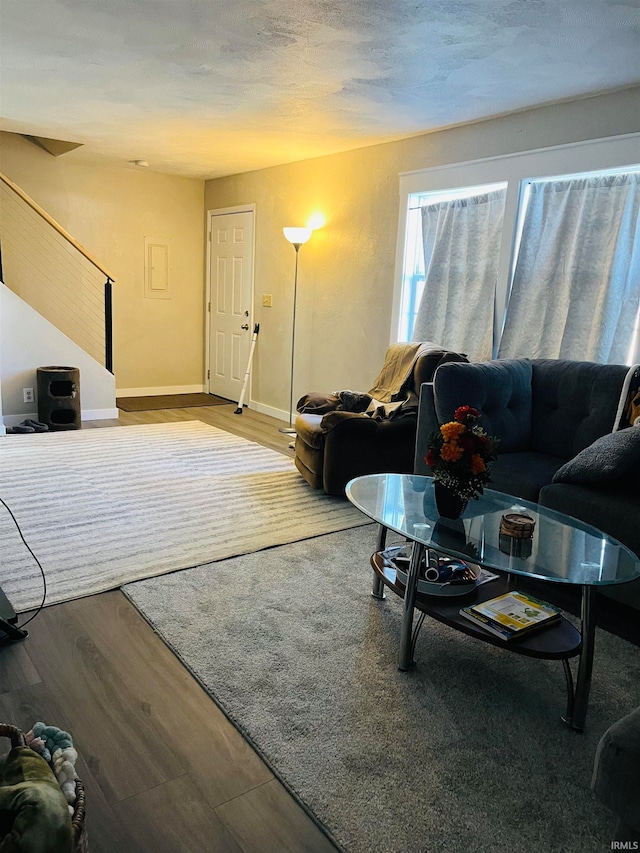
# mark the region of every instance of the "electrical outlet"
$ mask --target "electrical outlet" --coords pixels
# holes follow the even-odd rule
[[[24,403],[31,403],[35,402],[34,392],[34,388],[23,388],[23,399]]]
[[[262,299],[262,307],[272,307],[272,295],[270,294],[263,294]]]

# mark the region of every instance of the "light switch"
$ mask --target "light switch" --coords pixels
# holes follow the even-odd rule
[[[262,306],[265,307],[272,307],[272,295],[270,294],[263,294],[262,299]]]

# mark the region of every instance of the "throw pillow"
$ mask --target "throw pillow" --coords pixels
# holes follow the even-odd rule
[[[299,413],[306,414],[322,415],[337,409],[340,403],[339,397],[334,394],[312,392],[305,395],[298,400],[296,408]]]
[[[605,435],[597,440],[558,470],[553,478],[553,483],[568,483],[581,484],[611,481],[623,476],[640,461],[640,427],[631,427]]]

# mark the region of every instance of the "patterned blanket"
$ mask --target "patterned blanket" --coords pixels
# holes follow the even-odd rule
[[[629,370],[624,382],[614,425],[613,431],[624,429],[631,426],[640,426],[640,365],[633,365]]]

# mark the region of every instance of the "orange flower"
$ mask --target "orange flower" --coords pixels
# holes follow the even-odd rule
[[[464,453],[464,449],[458,445],[454,440],[450,442],[445,442],[442,447],[440,456],[441,455],[442,460],[454,462],[460,459]]]
[[[486,469],[486,465],[484,461],[479,454],[473,454],[471,458],[471,474],[478,474],[484,472]]]
[[[454,440],[463,433],[464,433],[466,429],[465,425],[457,422],[450,422],[440,427],[440,432],[446,440]]]

